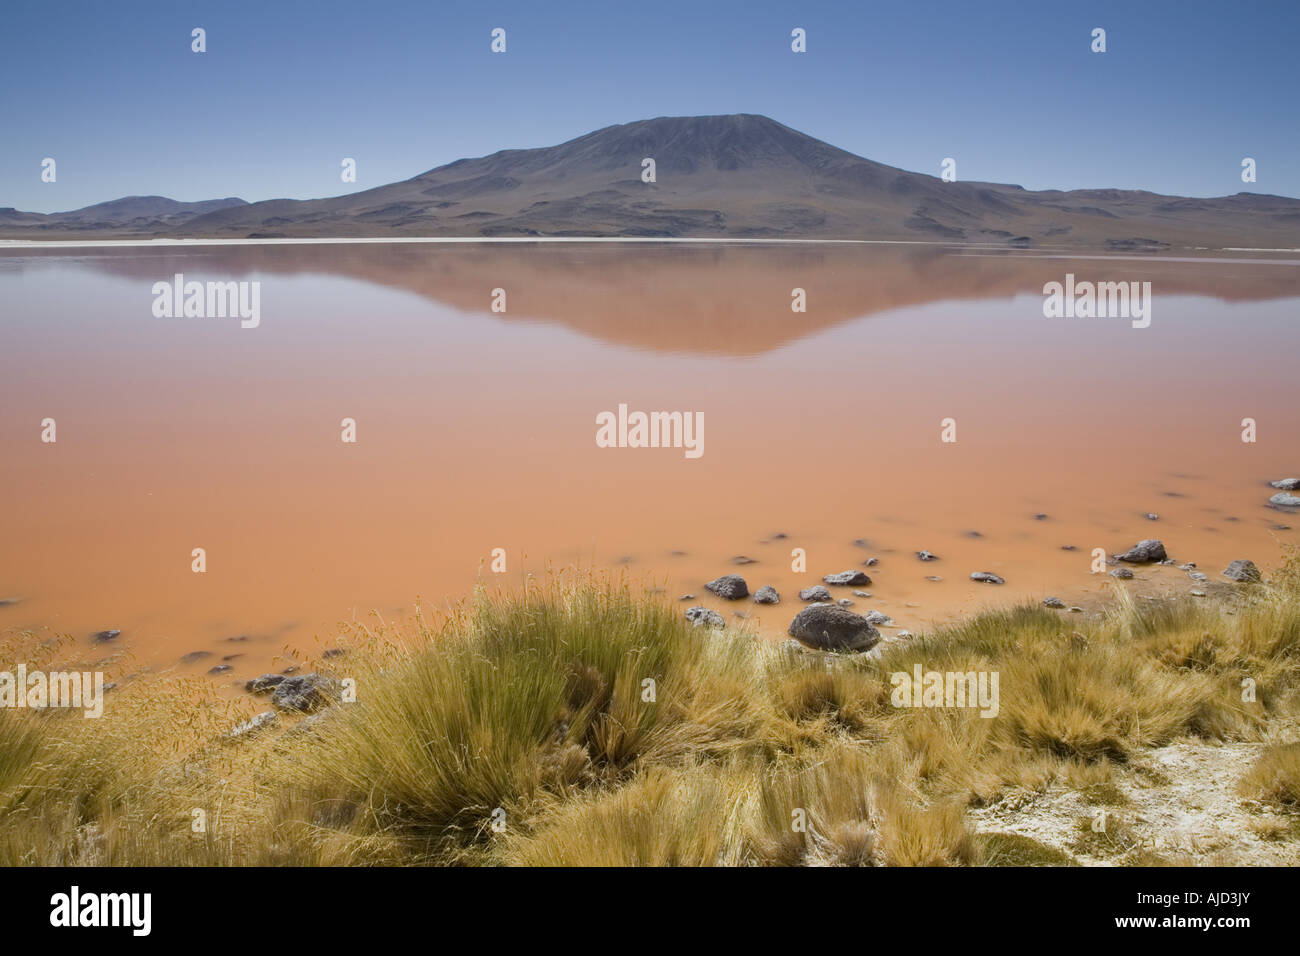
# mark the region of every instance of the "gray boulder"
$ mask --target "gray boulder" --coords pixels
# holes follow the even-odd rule
[[[868,621],[865,617],[832,604],[815,604],[803,609],[789,625],[788,634],[805,645],[817,650],[836,651],[867,651],[881,640],[881,635]]]
[[[771,586],[763,586],[754,595],[754,602],[760,604],[777,604],[780,600],[779,593]]]
[[[1285,492],[1280,492],[1270,497],[1269,502],[1272,506],[1289,508],[1300,507],[1300,496],[1295,495]]]
[[[1001,585],[1006,582],[1003,578],[991,572],[982,571],[980,572],[975,572],[970,575],[970,579],[977,582]]]
[[[709,582],[705,585],[706,589],[718,596],[728,600],[738,600],[747,597],[750,593],[744,578],[736,574],[727,574]]]
[[[1283,491],[1291,491],[1300,490],[1300,478],[1288,478],[1270,482],[1270,486]]]
[[[1246,583],[1256,583],[1262,580],[1261,572],[1252,561],[1245,559],[1239,559],[1231,562],[1222,572],[1224,576],[1234,581]]]
[[[1115,555],[1116,560],[1132,563],[1153,563],[1165,560],[1167,556],[1163,543],[1157,539],[1146,539],[1139,542],[1131,549],[1125,552]]]
[[[256,694],[267,693],[272,691],[286,679],[284,675],[267,673],[255,678],[251,679],[245,683],[245,691]]]
[[[306,675],[287,677],[276,686],[272,698],[272,704],[283,710],[296,710],[306,712],[312,712],[338,700],[341,695],[341,689],[338,681],[325,675],[313,672]]]
[[[1134,572],[1127,568],[1120,567],[1115,569],[1110,572],[1110,575],[1118,579],[1125,579],[1125,580],[1134,578]]]
[[[1043,606],[1054,609],[1061,609],[1065,608],[1065,604],[1059,597],[1049,596],[1042,601]]]
[[[720,629],[725,626],[725,620],[719,612],[702,606],[696,606],[688,609],[685,613],[686,618],[696,627],[706,626]]]
[[[812,587],[800,590],[799,595],[800,599],[804,601],[831,601],[831,595],[829,591],[824,585],[816,585]]]
[[[865,573],[858,570],[849,570],[824,576],[823,580],[826,584],[840,586],[870,585],[873,580]]]

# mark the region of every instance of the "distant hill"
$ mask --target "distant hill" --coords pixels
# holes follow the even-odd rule
[[[122,234],[143,235],[162,234],[163,230],[176,227],[198,216],[229,208],[249,205],[239,197],[186,203],[159,196],[131,196],[61,213],[41,214],[20,212],[12,208],[0,208],[0,232],[8,237],[10,229],[27,229],[35,239],[43,232],[69,232],[74,230],[92,232],[110,231]]]
[[[216,201],[212,209],[152,212],[143,204],[171,202],[155,197],[119,201],[50,217],[0,211],[0,237],[66,238],[77,235],[195,237],[379,237],[390,236],[824,238],[990,242],[1017,246],[1062,245],[1122,249],[1204,246],[1300,247],[1300,200],[1246,192],[1207,200],[1112,189],[1028,191],[1018,186],[961,181],[952,183],[863,159],[758,114],[696,117],[664,117],[608,127],[553,147],[506,150],[478,159],[462,159],[401,182],[343,196],[318,200]],[[642,159],[655,158],[657,182],[641,182]]]

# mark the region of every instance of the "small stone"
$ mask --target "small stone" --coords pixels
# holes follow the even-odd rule
[[[845,607],[849,607],[853,606],[854,602],[850,599],[846,598],[842,598],[836,602],[838,606]]]
[[[705,585],[706,589],[718,596],[730,600],[738,600],[746,597],[750,594],[747,585],[743,577],[735,574],[727,574],[709,582]]]
[[[249,720],[239,724],[226,734],[229,738],[234,739],[250,735],[274,725],[279,719],[279,715],[274,711],[267,711],[257,715]]]
[[[1065,606],[1064,602],[1059,598],[1054,596],[1049,596],[1042,601],[1043,606],[1055,609],[1063,609]]]
[[[696,627],[706,626],[716,628],[724,628],[725,620],[719,612],[702,606],[696,606],[689,609],[685,612],[686,618]]]
[[[866,559],[862,564],[867,567],[871,567],[876,566],[879,562],[878,558],[873,556]]]
[[[895,626],[892,617],[878,610],[871,610],[864,615],[867,621],[874,626]]]
[[[120,637],[121,631],[117,629],[110,629],[108,630],[103,630],[92,635],[91,640],[95,643],[105,643],[110,642]]]
[[[866,591],[862,590],[854,590],[853,593],[855,596],[863,598],[869,598],[872,596],[871,592]]]
[[[943,580],[942,576],[936,575],[929,575],[924,579],[933,583],[938,583]]]
[[[1269,498],[1269,504],[1278,507],[1285,507],[1289,508],[1300,507],[1300,497],[1286,492],[1280,492]]]
[[[227,664],[219,664],[209,669],[207,673],[210,675],[216,675],[226,673],[233,670],[232,666]]]
[[[1247,583],[1256,583],[1262,580],[1261,573],[1255,564],[1247,559],[1239,559],[1233,561],[1222,571],[1222,575],[1238,582]]]
[[[920,561],[932,561],[939,560],[939,556],[927,550],[917,551],[916,555]]]
[[[1196,571],[1188,571],[1188,576],[1192,579],[1199,582],[1203,582],[1208,580],[1208,576],[1202,572]]]
[[[1047,520],[1049,516],[1045,513],[1037,513],[1033,516],[1035,520],[1043,521],[1041,520]]]
[[[1144,516],[1147,520],[1154,521],[1158,520],[1159,517],[1158,514],[1148,512]]]
[[[1134,572],[1130,569],[1121,567],[1115,569],[1110,572],[1110,575],[1118,579],[1132,579],[1134,576]]]
[[[975,572],[970,575],[971,580],[977,582],[999,585],[1005,584],[1005,581],[1002,577],[991,572],[983,571],[979,572]]]
[[[680,596],[678,600],[681,601],[694,600],[696,597],[696,595],[687,593]]]
[[[1065,551],[1070,552],[1077,550],[1077,546],[1071,545],[1065,545],[1061,546],[1061,550]]]
[[[181,663],[187,664],[196,662],[212,656],[210,652],[204,651],[193,651],[185,654],[179,659]]]
[[[1077,606],[1072,606],[1067,610],[1071,613],[1082,613],[1084,610],[1084,608]]]
[[[1300,478],[1288,478],[1269,482],[1271,486],[1282,491],[1291,491],[1300,490]]]
[[[780,600],[779,593],[771,586],[762,586],[755,594],[753,599],[756,604],[777,604]]]
[[[826,575],[822,579],[826,584],[840,586],[869,585],[873,582],[870,577],[862,571],[854,570],[849,570]]]
[[[736,555],[731,560],[732,565],[748,565],[757,563],[757,559],[752,558],[744,555]]]
[[[802,601],[827,601],[831,600],[831,595],[828,589],[823,585],[816,585],[809,588],[803,589],[799,591],[799,596]]]
[[[1202,590],[1195,590],[1195,589],[1190,592],[1192,596],[1199,597],[1206,597],[1206,592]]]

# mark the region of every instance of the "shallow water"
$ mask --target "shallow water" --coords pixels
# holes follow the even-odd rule
[[[477,583],[516,588],[525,572],[570,565],[623,569],[635,583],[699,596],[728,615],[739,609],[762,635],[780,636],[798,607],[797,590],[877,556],[860,610],[878,607],[912,630],[991,603],[1055,593],[1070,601],[1102,593],[1110,578],[1089,573],[1093,547],[1114,551],[1159,536],[1175,559],[1195,562],[1213,578],[1235,557],[1276,565],[1300,518],[1267,507],[1270,480],[1300,474],[1295,364],[1300,342],[1300,262],[1279,255],[1063,258],[920,246],[407,245],[0,250],[0,599],[0,627],[48,627],[80,639],[108,627],[144,666],[166,667],[194,649],[214,655],[187,668],[199,673],[233,653],[231,681],[264,671],[284,649],[327,643],[338,622],[462,599]],[[1044,319],[1042,286],[1071,272],[1081,279],[1151,281],[1154,297],[1151,327],[1134,330],[1127,319]],[[152,284],[182,272],[188,279],[261,281],[261,326],[242,330],[238,320],[154,318]],[[704,412],[704,455],[690,460],[677,448],[597,448],[595,416],[618,408]],[[712,600],[703,582],[732,571],[782,592],[776,608]],[[1134,586],[1192,584],[1180,571],[1139,570]],[[791,288],[807,290],[808,312],[791,313]],[[995,571],[1005,586],[971,583],[971,571]],[[192,548],[207,549],[207,573],[191,572]],[[57,443],[41,442],[41,419],[57,420]],[[358,442],[340,441],[342,418],[356,419]],[[1258,420],[1258,442],[1240,441],[1245,417]],[[487,569],[496,547],[507,552],[507,573]],[[790,570],[794,547],[807,550],[807,573]],[[956,443],[940,441],[942,419],[956,419]],[[489,311],[495,288],[507,290],[507,312]]]

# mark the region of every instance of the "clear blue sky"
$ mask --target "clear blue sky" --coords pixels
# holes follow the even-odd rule
[[[49,213],[132,194],[160,194],[183,200],[327,196],[403,179],[450,161],[503,148],[551,145],[610,124],[663,115],[757,112],[873,160],[937,175],[943,157],[956,157],[959,178],[1018,183],[1029,188],[1122,187],[1201,196],[1251,191],[1300,196],[1300,2],[1122,0],[1111,3],[860,0],[738,0],[551,2],[176,0],[113,3],[4,1],[0,16],[0,205]],[[357,186],[340,183],[339,163],[346,156],[358,161]],[[1242,184],[1239,163],[1247,155],[1258,161],[1258,183]],[[790,52],[790,30],[798,25],[808,31],[808,53]],[[46,155],[57,160],[57,183],[41,183],[40,162]],[[507,29],[508,53],[488,51],[493,27]],[[190,53],[190,30],[206,28],[208,53]],[[1106,28],[1108,53],[1090,53],[1090,31]]]

